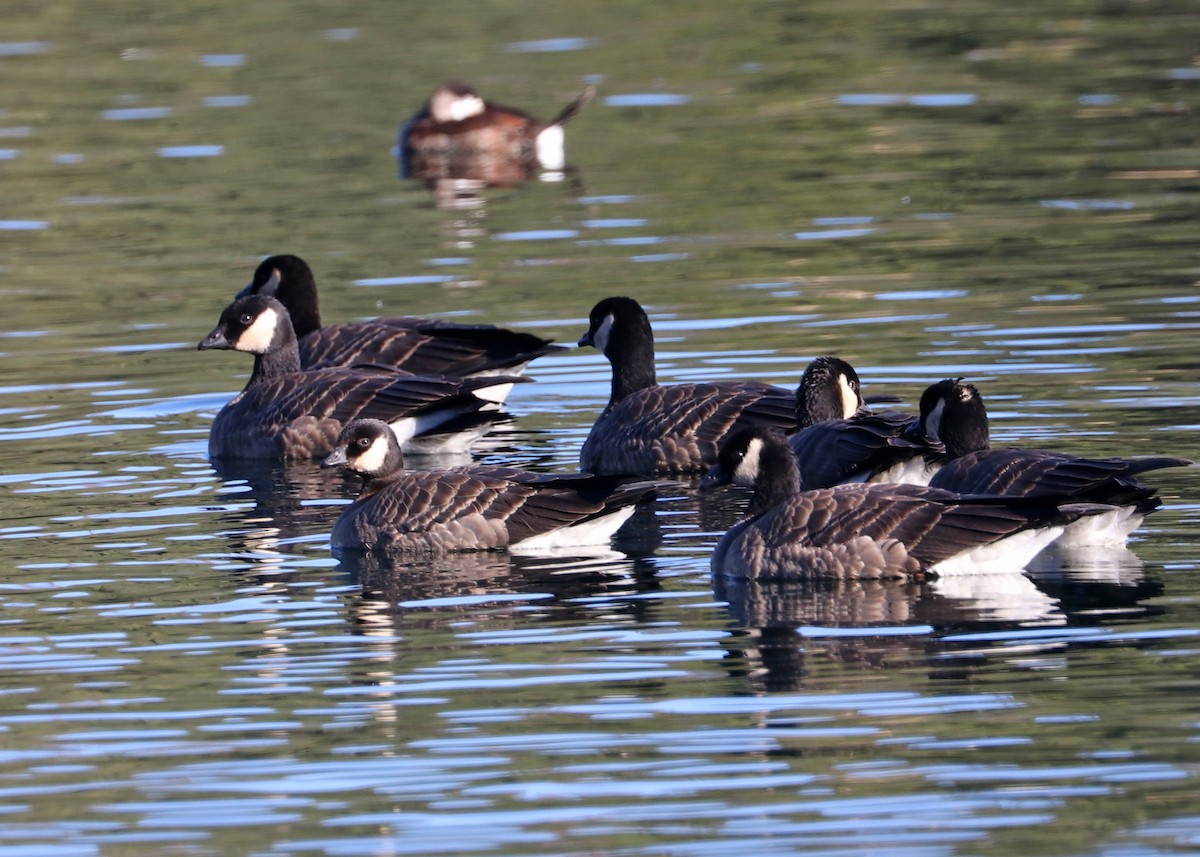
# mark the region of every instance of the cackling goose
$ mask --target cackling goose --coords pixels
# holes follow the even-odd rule
[[[489,325],[467,325],[442,320],[412,317],[396,317],[322,326],[315,278],[311,267],[300,257],[286,254],[271,256],[259,264],[250,283],[237,296],[259,294],[277,299],[287,308],[298,340],[302,367],[311,368],[368,364],[399,368],[418,374],[441,374],[461,376],[492,373],[519,374],[529,360],[566,349],[543,338]]]
[[[346,465],[367,480],[361,494],[334,524],[330,545],[336,550],[381,550],[436,553],[504,548],[526,550],[605,545],[638,504],[667,483],[630,477],[540,473],[499,466],[483,465],[424,471],[405,471],[400,447],[388,426],[377,420],[359,419],[346,426],[323,466]]]
[[[197,345],[200,350],[217,349],[244,351],[255,355],[254,368],[245,389],[219,411],[209,434],[209,456],[248,459],[311,459],[328,455],[343,425],[356,417],[378,417],[389,423],[401,442],[419,451],[461,451],[485,433],[493,423],[508,419],[488,397],[488,389],[525,379],[505,376],[484,376],[468,379],[349,367],[302,370],[296,341],[286,308],[273,298],[256,295],[237,299],[222,313],[217,327]]]
[[[941,445],[922,436],[917,428],[918,418],[894,410],[872,411],[864,404],[859,377],[850,364],[836,357],[824,356],[813,360],[802,375],[796,394],[798,431],[789,437],[789,442],[801,465],[801,490],[807,490],[851,482],[886,482],[926,484],[941,462]]]
[[[714,573],[740,577],[785,579],[824,576],[851,578],[899,577],[932,574],[987,573],[1020,569],[1064,531],[1063,526],[1083,516],[1098,514],[1110,508],[1099,504],[1061,504],[1054,499],[963,496],[925,486],[900,484],[850,484],[800,492],[800,468],[784,436],[774,431],[750,428],[734,432],[722,444],[719,460],[701,483],[701,489],[732,482],[755,490],[748,517],[731,528],[718,542],[711,561]]]
[[[752,423],[792,430],[796,424],[793,394],[783,388],[752,381],[737,382],[689,383],[661,386],[656,381],[653,335],[646,313],[636,301],[627,297],[609,297],[597,303],[590,313],[589,328],[579,341],[579,346],[592,345],[601,351],[612,364],[611,398],[595,422],[581,450],[580,470],[597,473],[630,473],[643,474],[701,472],[716,460],[718,440],[734,427]]]
[[[920,398],[921,430],[930,437],[939,439],[944,445],[947,462],[929,482],[933,486],[961,493],[985,493],[1015,496],[1056,496],[1117,506],[1110,514],[1079,521],[1071,526],[1057,544],[1063,547],[1090,545],[1120,545],[1161,502],[1154,490],[1137,479],[1139,474],[1156,469],[1193,465],[1191,460],[1179,457],[1164,457],[1090,459],[1048,450],[1011,448],[991,449],[987,410],[977,388],[958,379],[946,379],[929,386]]]

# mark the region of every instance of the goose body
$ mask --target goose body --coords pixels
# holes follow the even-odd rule
[[[1105,516],[1087,518],[1071,525],[1059,541],[1059,546],[1123,545],[1131,533],[1141,525],[1146,515],[1158,508],[1161,502],[1154,489],[1137,479],[1142,473],[1163,468],[1193,465],[1191,460],[1179,457],[1159,457],[1090,459],[1048,450],[1012,448],[991,449],[987,410],[977,388],[958,379],[946,379],[928,387],[921,399],[921,431],[943,442],[948,460],[929,483],[933,486],[961,493],[987,493],[1014,496],[1057,496],[1112,505],[1113,509]]]
[[[401,127],[396,144],[401,176],[426,179],[462,178],[479,180],[491,185],[509,184],[526,179],[537,169],[559,171],[565,168],[565,125],[593,98],[594,90],[589,87],[548,122],[539,121],[523,111],[484,100],[472,86],[462,81],[446,81],[435,90],[426,104]]]
[[[344,511],[332,530],[331,545],[336,550],[376,550],[429,553],[496,549],[535,550],[608,544],[613,534],[633,512],[636,504],[650,497],[664,483],[627,477],[603,477],[586,474],[549,474],[485,465],[426,471],[405,471],[400,446],[386,425],[376,420],[356,420],[345,427],[332,454],[322,463],[326,466],[346,465],[368,480],[360,496]]]
[[[759,424],[792,430],[795,426],[794,394],[782,388],[751,381],[657,385],[655,373],[653,335],[643,307],[629,297],[611,297],[600,301],[591,311],[588,329],[578,344],[597,347],[612,363],[612,390],[609,402],[595,422],[581,450],[580,470],[596,473],[674,474],[704,471],[716,460],[717,444],[726,433],[740,425]]]
[[[801,490],[807,490],[854,482],[927,484],[940,465],[942,458],[940,444],[932,443],[917,430],[918,418],[892,410],[876,412],[867,408],[862,396],[860,379],[850,363],[835,357],[825,356],[813,360],[803,373],[796,395],[798,430],[789,437],[789,443],[801,465]]]
[[[466,325],[443,320],[413,317],[393,317],[322,326],[315,276],[310,266],[298,256],[283,254],[269,257],[259,264],[250,283],[238,293],[238,298],[256,294],[275,298],[287,308],[298,342],[301,364],[305,369],[349,366],[363,364],[402,369],[417,374],[439,374],[462,376],[481,374],[519,374],[532,359],[564,349],[543,338],[489,325]]]
[[[385,420],[400,441],[422,451],[462,451],[498,421],[506,419],[495,402],[486,397],[489,389],[521,380],[502,376],[487,376],[468,379],[341,367],[302,371],[296,341],[286,309],[275,299],[256,295],[236,299],[222,314],[218,325],[198,346],[201,350],[220,349],[244,351],[255,355],[255,366],[246,387],[219,411],[210,431],[209,456],[215,458],[298,460],[328,456],[344,424],[358,417],[375,417]]]
[[[778,433],[752,428],[736,431],[723,443],[719,460],[702,482],[702,489],[732,482],[755,490],[748,517],[731,528],[719,541],[712,558],[713,573],[738,577],[790,579],[813,577],[866,578],[919,576],[923,574],[981,574],[1020,569],[1062,533],[1065,525],[1082,517],[1099,514],[1109,508],[1098,504],[1064,504],[1054,499],[985,497],[967,497],[926,486],[898,484],[849,484],[800,492],[800,468],[786,440]]]

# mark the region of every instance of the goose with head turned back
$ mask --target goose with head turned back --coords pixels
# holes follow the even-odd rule
[[[599,473],[683,473],[704,471],[716,458],[718,440],[736,425],[761,424],[790,430],[795,428],[794,398],[788,390],[763,383],[744,381],[658,385],[656,379],[653,334],[646,313],[636,301],[627,297],[609,297],[597,303],[590,313],[589,327],[578,344],[597,347],[612,364],[612,388],[609,402],[595,422],[581,450],[580,465],[583,471]]]
[[[244,351],[255,355],[254,368],[245,389],[219,411],[209,434],[209,456],[216,458],[259,459],[314,459],[330,453],[343,425],[357,417],[377,417],[386,421],[401,441],[423,451],[462,451],[497,422],[508,419],[487,396],[489,388],[511,384],[523,379],[506,376],[485,376],[465,379],[436,375],[415,375],[348,367],[302,370],[295,336],[284,305],[272,298],[255,295],[237,299],[223,311],[217,326],[197,347],[202,350],[215,349]]]
[[[831,356],[813,359],[803,374],[796,392],[798,431],[789,437],[789,443],[801,464],[801,489],[806,490],[850,482],[895,482],[926,485],[941,463],[941,445],[923,436],[918,429],[918,418],[892,410],[872,411],[864,403],[859,375],[847,361]]]
[[[528,362],[540,356],[566,350],[540,337],[489,325],[468,325],[435,319],[411,317],[393,317],[322,326],[315,277],[309,265],[298,256],[283,254],[269,257],[259,264],[250,283],[237,296],[257,294],[275,298],[287,308],[298,340],[301,363],[305,369],[368,364],[405,370],[417,374],[441,374],[461,376],[492,373],[519,374]]]
[[[991,449],[989,423],[986,408],[977,388],[958,379],[945,379],[926,388],[920,403],[922,432],[943,442],[948,460],[929,483],[933,486],[959,492],[1003,494],[1013,496],[1065,496],[1082,501],[1105,503],[1115,507],[1109,515],[1082,520],[1069,527],[1059,542],[1059,546],[1123,545],[1128,537],[1161,502],[1155,491],[1136,477],[1151,470],[1195,464],[1188,458],[1163,456],[1127,459],[1123,458],[1091,459],[1048,450],[1011,448]]]
[[[712,558],[713,573],[750,578],[801,578],[812,577],[873,578],[919,576],[923,574],[987,573],[1019,570],[1063,532],[1063,526],[1084,516],[1100,514],[1109,508],[1098,504],[1070,504],[1056,499],[963,496],[925,486],[906,484],[851,484],[800,492],[800,466],[781,433],[751,427],[733,433],[723,443],[718,461],[701,483],[701,489],[732,483],[755,490],[747,518],[735,525],[720,539]]]
[[[345,465],[363,477],[366,483],[359,497],[342,514],[332,530],[331,545],[335,550],[373,550],[428,553],[500,549],[531,550],[608,544],[613,534],[633,512],[636,504],[649,498],[667,483],[633,477],[540,473],[499,466],[480,465],[439,470],[405,471],[400,446],[386,425],[376,420],[356,420],[345,427],[333,452],[323,461],[323,466]]]

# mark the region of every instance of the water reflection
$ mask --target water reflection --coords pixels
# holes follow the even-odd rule
[[[592,4],[532,23],[489,3],[451,27],[446,15],[396,15],[388,4],[261,6],[180,2],[158,16],[110,14],[65,27],[57,4],[26,4],[0,55],[15,96],[0,107],[0,162],[12,204],[5,213],[4,451],[0,663],[0,851],[8,854],[728,854],[1162,853],[1195,847],[1197,715],[1190,683],[1199,659],[1195,472],[1170,475],[1164,508],[1126,554],[1041,556],[1024,575],[989,582],[857,583],[807,591],[709,579],[711,546],[741,511],[737,495],[697,497],[690,487],[637,514],[608,556],[573,559],[482,554],[430,563],[338,564],[327,551],[328,527],[359,486],[311,466],[256,473],[210,468],[203,442],[224,381],[154,352],[210,323],[212,275],[291,236],[344,274],[381,280],[370,299],[411,314],[480,317],[570,335],[592,292],[644,294],[664,315],[666,376],[755,377],[789,385],[812,354],[841,352],[911,400],[929,380],[966,373],[998,386],[998,436],[1094,454],[1195,447],[1196,409],[1194,22],[1166,3],[1003,16],[979,2],[920,9],[842,3],[834,16],[770,4],[758,16],[720,2],[677,8],[639,6],[637,28]],[[446,74],[447,44],[482,84],[551,92],[608,78],[622,89],[569,130],[580,170],[549,186],[530,176],[499,190],[478,178],[437,190],[454,215],[438,214],[420,183],[397,186],[388,158],[396,85]],[[539,365],[539,380],[514,392],[522,428],[482,454],[494,462],[570,468],[608,389],[603,358],[572,353]],[[224,144],[219,156],[159,159],[159,147]],[[328,299],[350,312],[356,296],[332,290]]]

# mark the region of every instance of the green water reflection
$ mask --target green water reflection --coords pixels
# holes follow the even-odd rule
[[[1032,578],[1044,601],[1024,618],[999,618],[941,590],[744,594],[715,604],[705,557],[728,512],[681,499],[660,514],[655,552],[573,578],[492,557],[449,568],[372,576],[333,566],[322,539],[345,491],[303,473],[271,489],[211,470],[202,453],[210,415],[250,370],[242,355],[198,354],[194,346],[264,254],[297,252],[316,268],[329,320],[384,314],[444,315],[507,324],[574,343],[596,298],[629,293],[652,309],[664,378],[752,375],[791,386],[810,356],[835,351],[860,366],[869,389],[914,400],[927,381],[960,373],[983,386],[1001,439],[1100,455],[1159,452],[1200,457],[1196,224],[1200,218],[1196,9],[1171,2],[533,3],[85,2],[8,3],[0,36],[0,459],[3,463],[2,613],[0,847],[30,843],[91,853],[433,853],[456,830],[466,853],[705,853],[751,843],[764,854],[812,851],[1007,854],[1177,853],[1196,843],[1198,601],[1195,472],[1158,474],[1167,504],[1135,543],[1134,582]],[[398,125],[444,77],[464,77],[486,95],[546,117],[591,82],[599,95],[567,129],[567,179],[487,192],[480,208],[444,210],[423,185],[398,181],[391,151]],[[489,454],[566,467],[607,394],[607,366],[590,350],[552,362],[512,397],[519,433]],[[796,635],[794,627],[860,623],[935,628],[901,635]]]

